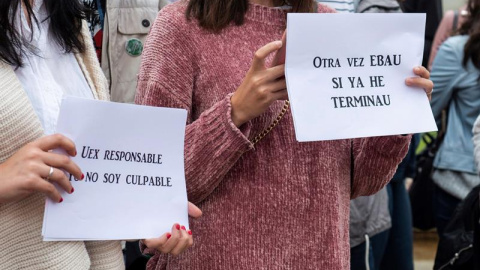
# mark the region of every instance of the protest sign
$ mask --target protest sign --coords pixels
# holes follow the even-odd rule
[[[70,180],[75,190],[73,194],[62,193],[64,200],[61,204],[47,200],[43,227],[44,241],[106,240],[156,238],[171,230],[174,223],[179,223],[188,227],[187,198],[184,171],[184,140],[187,112],[183,110],[151,107],[74,98],[65,98],[62,103],[57,128],[57,132],[70,138],[75,142],[78,156],[71,158],[82,170],[85,176],[81,182],[70,175]]]
[[[291,104],[297,141],[315,141],[416,133],[437,130],[427,96],[423,90],[406,86],[405,78],[414,77],[413,68],[421,65],[423,53],[425,21],[425,14],[300,14],[288,13],[286,67],[287,88]]]

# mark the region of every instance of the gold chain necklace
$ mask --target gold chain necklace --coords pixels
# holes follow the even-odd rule
[[[290,102],[287,100],[285,100],[283,107],[280,113],[276,118],[270,125],[268,128],[264,129],[261,133],[254,137],[254,138],[251,142],[255,145],[261,140],[272,130],[277,126],[279,122],[283,117],[287,111],[288,111]]]

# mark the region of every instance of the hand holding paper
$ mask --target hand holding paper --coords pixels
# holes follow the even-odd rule
[[[5,203],[19,200],[35,192],[45,193],[52,201],[61,202],[64,200],[53,184],[54,183],[59,186],[68,193],[72,193],[74,189],[62,170],[66,171],[79,179],[82,179],[82,173],[79,167],[73,162],[65,156],[49,152],[49,151],[58,148],[62,148],[69,156],[76,156],[76,151],[75,144],[69,139],[61,135],[58,134],[54,135],[46,136],[24,146],[11,157],[0,165],[0,203]]]
[[[284,65],[280,65],[269,68],[266,67],[265,60],[268,56],[282,48],[283,44],[281,41],[274,41],[259,49],[255,54],[251,67],[239,88],[235,92],[231,99],[232,109],[232,119],[235,125],[239,127],[254,118],[260,115],[276,100],[284,100],[288,98],[286,87]]]
[[[170,253],[173,255],[177,255],[181,253],[193,245],[192,231],[184,229],[186,228],[178,224],[174,224],[172,228],[171,233],[166,233],[160,237],[151,239],[146,239],[142,241],[145,246],[151,249],[157,250],[163,253]],[[199,218],[202,214],[201,210],[193,204],[189,202],[188,211],[190,217]]]
[[[69,179],[76,192],[66,197],[63,203],[57,204],[48,200],[45,209],[43,232],[44,240],[49,241],[104,240],[122,240],[158,237],[171,229],[172,224],[178,222],[188,228],[187,201],[184,173],[184,134],[187,114],[185,110],[161,108],[98,101],[73,98],[65,98],[61,107],[57,130],[75,142],[78,152],[72,160],[82,168],[86,178],[82,181],[78,181],[82,174],[76,173]]]
[[[430,73],[425,67],[421,66],[419,67],[414,68],[414,74],[420,77],[416,77],[408,78],[406,80],[406,84],[411,87],[423,89],[427,95],[427,96],[430,101],[432,97],[433,87],[434,87],[433,83],[430,79]]]

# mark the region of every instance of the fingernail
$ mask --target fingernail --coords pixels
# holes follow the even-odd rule
[[[180,225],[178,223],[176,226],[177,231],[178,230],[180,230]]]
[[[411,79],[406,79],[405,82],[407,85],[411,84]]]
[[[84,178],[84,174],[83,173],[80,179],[81,180],[85,179]]]
[[[186,227],[185,226],[181,226],[182,231],[183,230],[186,230]]]
[[[192,231],[190,229],[188,232],[189,235],[193,235]]]
[[[276,44],[274,45],[281,46],[283,45],[282,41],[276,41]]]
[[[77,154],[77,151],[75,149],[74,158]]]
[[[420,70],[420,67],[416,67],[413,69],[417,72],[421,71]]]
[[[73,193],[74,191],[74,189],[73,186],[70,193]]]
[[[170,239],[171,238],[171,234],[169,232],[167,235],[167,239]]]
[[[62,203],[63,202],[63,198],[60,198],[59,203]]]

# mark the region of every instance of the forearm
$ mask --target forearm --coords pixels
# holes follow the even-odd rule
[[[398,165],[406,155],[411,138],[411,135],[407,136],[391,136],[355,139],[353,141],[353,177],[351,193],[351,197],[365,196],[374,194],[386,185],[390,181],[394,174]]]
[[[201,116],[187,127],[185,141],[185,171],[186,175],[188,196],[190,201],[197,203],[206,198],[218,185],[229,171],[243,154],[253,148],[253,144],[248,139],[251,124],[248,122],[239,128],[234,125],[231,118],[231,109],[230,96],[228,96],[203,113]]]

